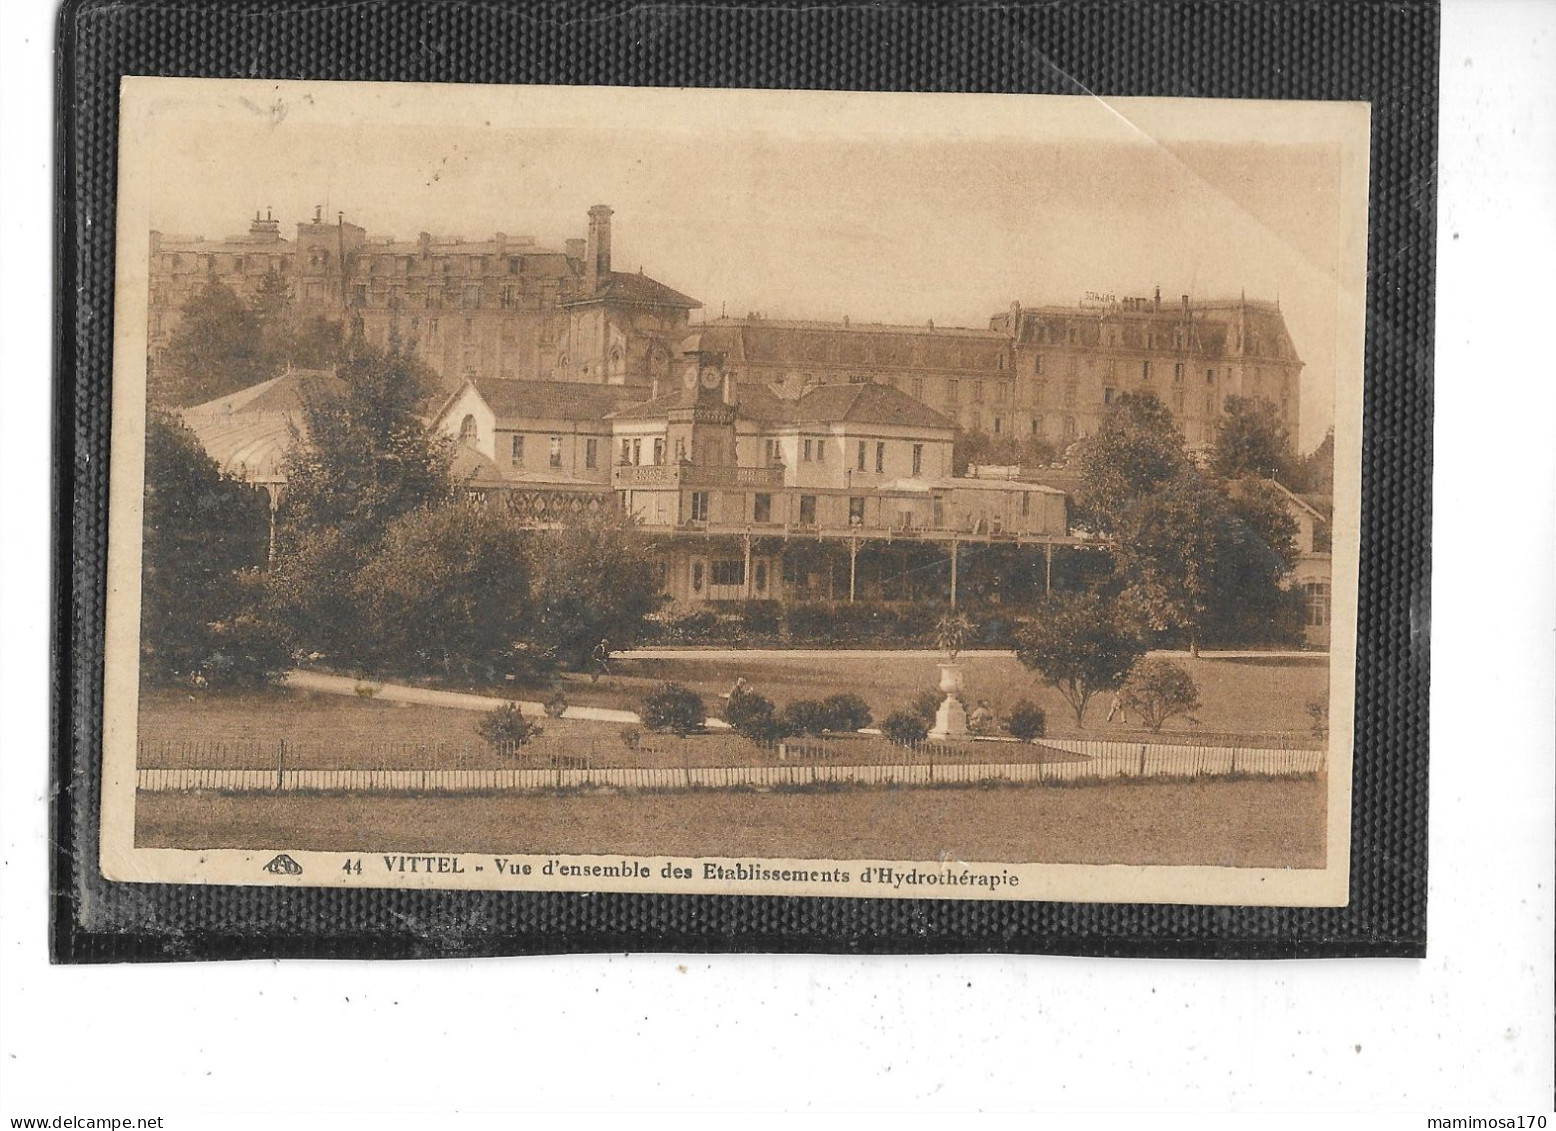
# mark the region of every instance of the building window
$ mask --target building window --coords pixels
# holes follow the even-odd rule
[[[867,445],[865,441],[861,440],[857,442],[856,457],[856,470],[861,471],[866,470],[867,452]]]
[[[972,410],[969,417],[970,430],[976,432],[982,431],[983,427],[983,422],[980,410]]]
[[[922,378],[916,377],[912,379],[912,394],[914,398],[922,401],[924,397],[924,383]]]
[[[1208,393],[1205,398],[1205,411],[1206,415],[1212,415],[1215,411],[1215,397],[1213,393]]]
[[[1041,436],[1043,431],[1043,418],[1041,414],[1034,414],[1031,418],[1031,434],[1034,436]]]
[[[511,465],[517,467],[522,466],[524,453],[524,435],[516,434],[511,437],[510,446],[510,459]]]
[[[996,384],[995,391],[995,403],[999,405],[1003,405],[1008,403],[1010,398],[1010,382],[1006,381],[1001,381]]]
[[[799,524],[804,525],[816,525],[817,497],[812,495],[801,495],[799,502]]]
[[[1215,369],[1205,369],[1206,384],[1214,384],[1215,380]]]
[[[772,496],[768,493],[756,493],[753,498],[753,521],[757,523],[771,523]]]
[[[696,522],[708,522],[709,506],[709,493],[705,491],[692,491],[690,497],[691,521]]]
[[[523,262],[521,257],[509,257],[508,262],[508,273],[514,275],[522,273]]]
[[[704,567],[702,561],[697,561],[692,564],[692,588],[694,592],[701,592],[704,581]]]
[[[959,382],[955,379],[947,379],[945,383],[946,401],[953,404],[957,402],[959,398]]]
[[[1174,382],[1181,382],[1183,379],[1183,372],[1184,368],[1182,363],[1174,363],[1173,376]]]
[[[461,443],[474,447],[478,440],[478,429],[474,414],[467,414],[462,420],[459,434]]]
[[[598,440],[595,438],[588,438],[585,442],[585,466],[589,469],[596,469],[598,462]]]
[[[655,437],[653,441],[653,462],[655,466],[662,465],[665,461],[665,439],[662,437]]]
[[[1063,418],[1062,431],[1063,438],[1070,441],[1076,437],[1076,422],[1074,416],[1066,416]]]
[[[886,444],[883,442],[877,442],[875,452],[875,471],[878,473],[883,473],[885,469],[885,458]]]
[[[813,441],[807,437],[803,442],[803,461],[808,462],[813,461]]]
[[[1000,435],[1002,432],[1003,421],[1001,417],[995,416],[992,421],[992,430],[995,435]]]
[[[1034,357],[1033,375],[1042,375],[1044,372],[1044,358],[1042,354],[1035,354]]]
[[[921,442],[912,445],[912,450],[911,473],[913,477],[917,477],[921,475],[922,469],[924,446]]]
[[[816,462],[825,462],[826,442],[822,439],[816,440]]]
[[[745,586],[745,564],[743,560],[735,559],[733,560],[720,560],[712,562],[711,579],[712,585],[729,587],[736,586]]]
[[[865,498],[857,497],[849,497],[849,526],[860,526],[864,524],[865,510]]]
[[[562,467],[562,438],[558,436],[551,436],[549,442],[549,468],[558,469]]]
[[[982,381],[974,381],[972,384],[972,401],[975,403],[982,403],[984,398],[984,390]]]
[[[765,592],[767,588],[767,565],[765,561],[760,561],[755,564],[754,572],[755,574],[755,587],[758,592]]]
[[[631,443],[629,439],[623,438],[621,441],[621,446],[619,463],[623,465],[630,464]]]
[[[468,309],[478,308],[481,304],[481,285],[465,285],[462,292],[462,305]]]
[[[676,445],[676,456],[677,462],[684,462],[687,458],[686,442],[684,438],[677,438]]]
[[[1140,380],[1148,382],[1151,378],[1151,363],[1148,361],[1142,361],[1140,364]]]
[[[1104,387],[1102,391],[1103,395],[1103,404],[1110,405],[1114,402],[1115,390],[1111,387]]]
[[[503,287],[501,291],[500,301],[503,308],[511,308],[515,305],[516,293],[516,287],[509,285]]]
[[[1074,406],[1076,401],[1077,386],[1072,383],[1066,385],[1063,392],[1063,404],[1066,406]]]
[[[1033,494],[1029,491],[1021,491],[1021,515],[1029,518],[1031,509],[1031,496]]]
[[[1327,627],[1330,623],[1330,613],[1331,591],[1329,581],[1308,581],[1303,586],[1307,598],[1306,623],[1308,627]]]
[[[631,442],[631,462],[635,465],[641,465],[642,461],[642,442],[641,438],[634,438]]]

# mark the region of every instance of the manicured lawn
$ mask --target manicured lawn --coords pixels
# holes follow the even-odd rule
[[[840,650],[821,660],[784,657],[743,657],[738,651],[719,659],[651,659],[614,662],[612,675],[594,683],[570,676],[565,693],[573,704],[634,708],[643,694],[657,682],[672,680],[693,687],[712,708],[741,676],[751,688],[780,704],[794,698],[819,698],[847,690],[866,698],[878,720],[938,681],[937,653],[862,657]],[[1327,657],[1290,656],[1271,659],[1229,659],[1175,655],[1169,658],[1186,665],[1199,687],[1202,707],[1194,714],[1199,723],[1170,719],[1159,740],[1239,742],[1257,746],[1260,736],[1286,735],[1307,742],[1311,724],[1306,705],[1313,700],[1327,701],[1329,670]],[[1069,704],[1057,690],[1044,685],[1012,657],[976,656],[963,658],[969,703],[985,698],[1000,717],[1021,698],[1031,699],[1046,712],[1050,735],[1149,740],[1145,732],[1118,721],[1105,722],[1111,696],[1104,693],[1091,700],[1083,729],[1078,730]]]
[[[958,859],[971,861],[1140,864],[1313,868],[1323,865],[1325,788],[1321,779],[1171,783],[1112,783],[1073,788],[877,789],[795,793],[718,792],[465,796],[140,794],[137,803],[136,843],[146,847],[203,848],[295,848],[304,850],[664,855],[903,860]]]
[[[545,766],[731,766],[780,764],[777,754],[726,731],[680,738],[672,735],[641,734],[635,746],[628,746],[623,725],[558,719],[542,720],[543,733],[512,756],[492,751],[475,732],[476,712],[277,689],[272,692],[239,695],[154,692],[141,697],[139,765],[143,768],[181,767],[264,768],[447,768],[478,769]],[[797,741],[805,748],[799,759],[850,765],[958,760],[984,762],[1069,761],[1075,757],[1060,751],[1012,742],[981,742],[953,749],[911,752],[873,736],[849,735]]]

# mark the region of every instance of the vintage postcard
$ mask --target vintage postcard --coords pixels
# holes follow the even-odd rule
[[[1369,146],[1367,104],[1028,96],[472,86],[133,78],[122,83],[101,869],[110,880],[170,883],[1342,906],[1348,899]]]

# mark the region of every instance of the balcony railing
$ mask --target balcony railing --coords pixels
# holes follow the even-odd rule
[[[652,465],[617,464],[614,469],[614,485],[621,488],[659,486],[780,488],[785,483],[783,466],[763,467],[697,465],[687,462]]]

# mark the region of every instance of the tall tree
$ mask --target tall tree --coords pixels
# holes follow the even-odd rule
[[[1116,586],[1123,605],[1156,632],[1182,632],[1195,655],[1206,638],[1223,637],[1246,625],[1275,634],[1284,620],[1276,616],[1284,604],[1284,582],[1295,555],[1295,523],[1268,484],[1249,484],[1243,498],[1234,503],[1215,482],[1188,468],[1154,492],[1131,501],[1121,519],[1114,548]]]
[[[250,306],[226,285],[212,281],[192,296],[185,305],[180,323],[170,343],[163,381],[149,391],[152,402],[170,406],[187,406],[225,395],[273,376],[262,346],[259,321]]]
[[[250,304],[259,329],[259,349],[270,375],[281,372],[289,367],[301,369],[324,369],[338,362],[343,344],[342,324],[318,314],[299,310],[293,300],[289,284],[276,272],[271,272],[262,279]]]
[[[1076,501],[1099,531],[1115,533],[1130,502],[1157,490],[1188,467],[1183,440],[1170,411],[1150,393],[1124,393],[1108,408],[1096,433],[1081,442],[1078,457],[1080,480]]]
[[[1267,400],[1228,396],[1224,414],[1217,423],[1210,468],[1219,476],[1230,479],[1253,475],[1289,482],[1293,469],[1291,439],[1274,405]]]
[[[1047,602],[1035,620],[1021,629],[1017,636],[1017,660],[1061,693],[1074,711],[1077,726],[1083,726],[1087,704],[1098,692],[1119,688],[1129,671],[1145,652],[1145,642],[1120,619],[1116,608],[1092,592],[1055,598]]]
[[[309,532],[332,531],[363,545],[377,539],[390,522],[416,508],[443,503],[452,497],[452,443],[430,429],[421,414],[425,399],[435,387],[434,375],[396,338],[383,351],[364,342],[358,334],[348,345],[338,371],[338,391],[317,393],[303,407],[303,425],[286,459],[287,496],[282,511],[281,546],[288,549]]]
[[[149,683],[195,677],[257,678],[282,662],[272,647],[252,651],[257,642],[238,623],[248,615],[242,573],[264,565],[268,533],[267,503],[257,490],[221,472],[191,431],[169,413],[153,410],[147,418],[141,602],[141,675]]]
[[[1332,495],[1334,478],[1334,431],[1332,426],[1314,451],[1296,461],[1295,472],[1289,485],[1294,490],[1322,495]]]
[[[491,673],[506,666],[526,618],[529,589],[523,558],[523,533],[505,516],[468,505],[456,503],[408,512],[391,522],[377,546],[348,583],[353,615],[354,656],[360,664],[380,670],[438,673]]]
[[[612,648],[628,647],[641,635],[644,619],[661,604],[658,580],[651,565],[652,555],[642,534],[628,521],[603,516],[573,523],[556,531],[538,531],[528,536],[525,565],[532,585],[526,636],[538,650],[553,654],[565,667],[582,668],[601,639],[608,639]]]

